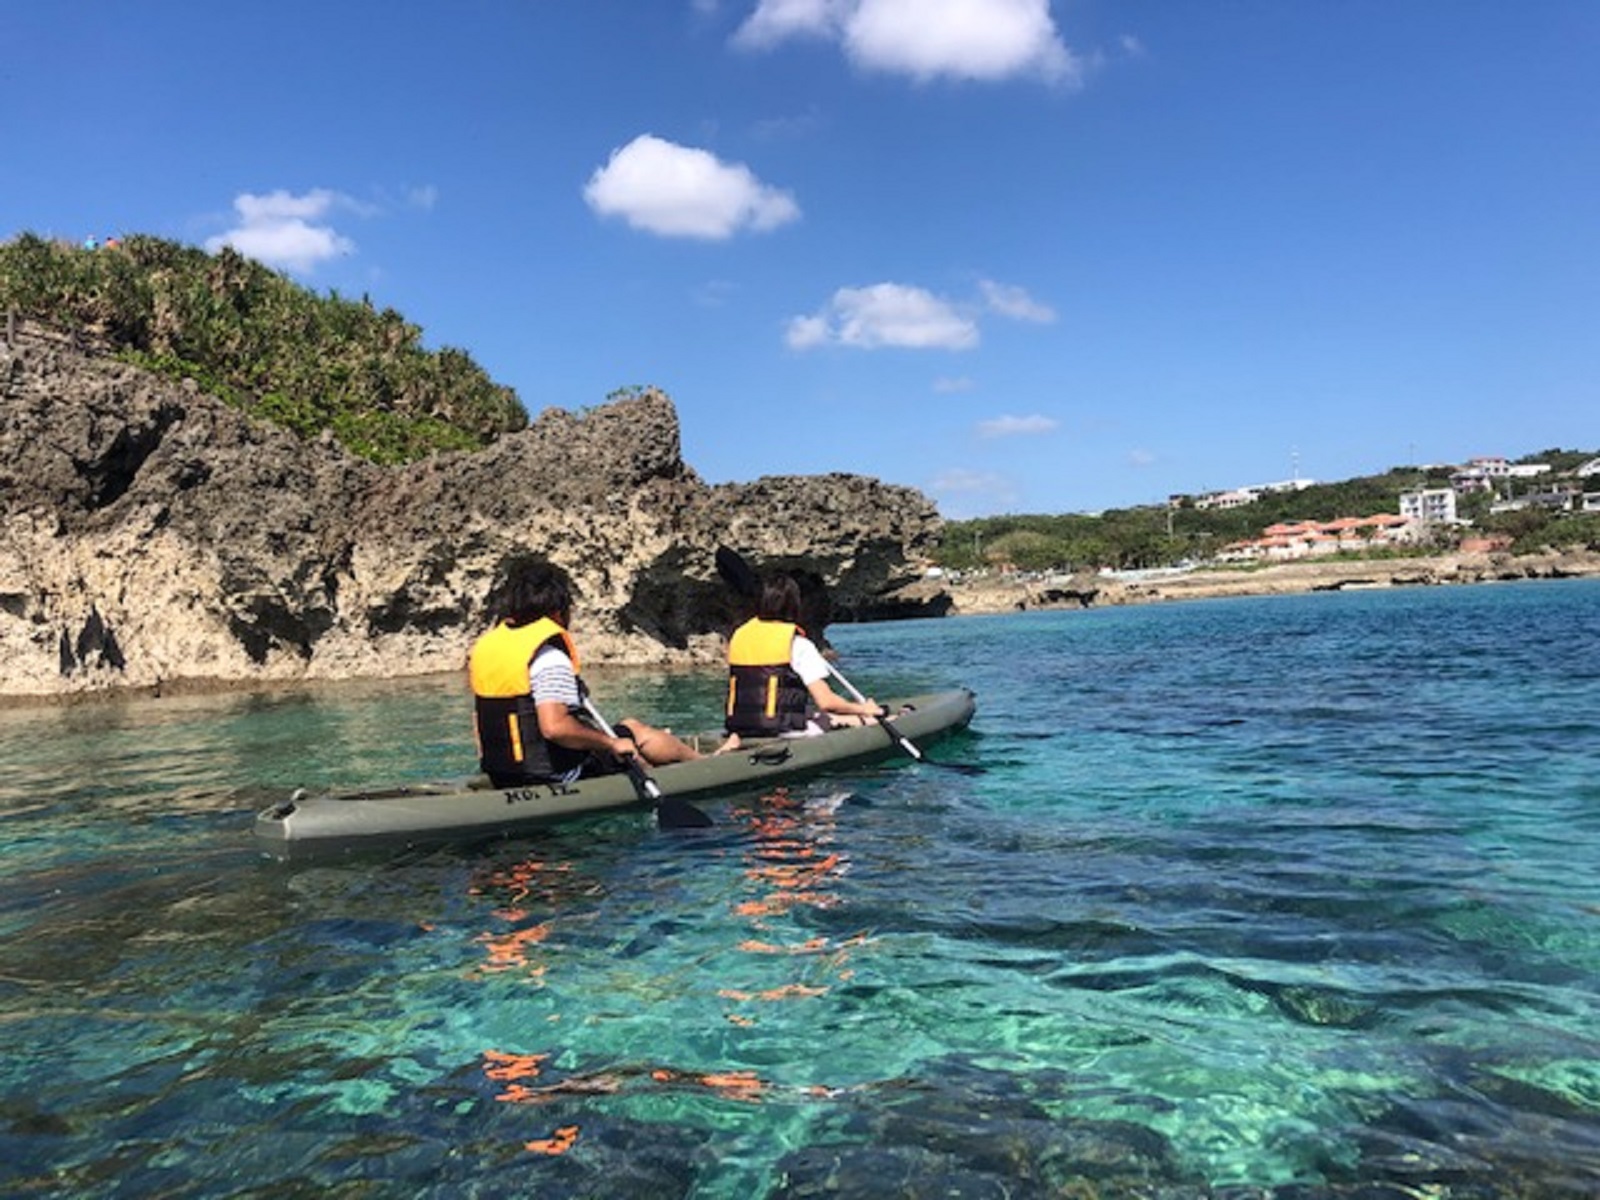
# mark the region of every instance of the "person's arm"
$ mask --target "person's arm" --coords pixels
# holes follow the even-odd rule
[[[620,757],[632,756],[636,751],[633,741],[622,737],[612,738],[580,719],[574,711],[580,702],[579,686],[569,657],[562,651],[547,645],[535,657],[530,669],[530,687],[541,735],[547,740],[571,750],[614,754]]]
[[[543,701],[535,703],[540,731],[544,738],[569,749],[609,753],[622,757],[630,756],[637,751],[632,740],[624,737],[611,738],[577,718],[566,704],[559,701]]]
[[[830,686],[825,679],[819,679],[809,684],[807,689],[812,701],[820,711],[834,715],[851,715],[867,717],[875,717],[883,713],[883,708],[869,697],[865,702],[857,702],[838,695]]]
[[[869,698],[864,702],[857,702],[837,694],[828,683],[829,669],[816,645],[806,637],[796,637],[791,655],[791,664],[805,685],[812,702],[819,711],[833,715],[875,717],[882,712],[881,706]]]

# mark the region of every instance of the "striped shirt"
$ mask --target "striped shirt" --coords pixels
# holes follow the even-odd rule
[[[546,644],[535,655],[530,666],[530,690],[535,704],[557,702],[571,709],[580,708],[581,702],[577,681],[571,659],[563,649],[553,644]]]

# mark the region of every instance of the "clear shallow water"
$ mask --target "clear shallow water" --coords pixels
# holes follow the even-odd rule
[[[670,834],[627,816],[486,846],[297,868],[261,860],[249,841],[252,813],[296,785],[450,777],[472,767],[459,681],[438,680],[0,715],[0,1193],[46,1195],[506,1195],[644,1197],[1240,1195],[1582,1196],[1600,1192],[1600,584],[1571,582],[1246,600],[835,629],[846,672],[875,696],[963,683],[980,694],[975,729],[932,755],[989,766],[977,777],[897,762],[776,793],[711,802],[714,831]],[[716,675],[612,676],[597,681],[605,705],[694,727],[714,722]]]

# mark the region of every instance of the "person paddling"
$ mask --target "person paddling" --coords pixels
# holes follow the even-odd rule
[[[473,643],[468,660],[468,678],[475,700],[475,724],[482,770],[496,787],[555,782],[622,772],[633,755],[656,767],[701,758],[700,752],[666,731],[629,717],[617,723],[612,737],[596,725],[583,704],[588,691],[579,674],[579,655],[570,633],[572,597],[570,580],[562,569],[542,559],[522,558],[508,565],[498,605],[500,620]]]
[[[869,698],[854,700],[840,696],[828,685],[830,670],[820,650],[800,626],[801,596],[797,581],[788,574],[774,574],[762,580],[754,617],[736,629],[729,642],[729,682],[725,726],[731,736],[816,736],[832,728],[865,724],[882,716],[886,710]]]

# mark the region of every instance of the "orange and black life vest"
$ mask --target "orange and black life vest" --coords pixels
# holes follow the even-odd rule
[[[805,685],[790,664],[793,640],[805,632],[793,623],[752,618],[734,632],[729,644],[730,673],[725,725],[729,732],[747,736],[771,736],[805,727],[810,711],[810,697]]]
[[[580,660],[569,633],[554,620],[542,618],[528,625],[516,626],[501,622],[481,636],[469,653],[468,674],[475,701],[475,720],[481,768],[496,786],[504,787],[545,781],[562,776],[583,762],[587,753],[548,742],[540,733],[536,709],[530,689],[529,668],[536,653],[550,642],[559,642],[571,659],[576,674]]]

